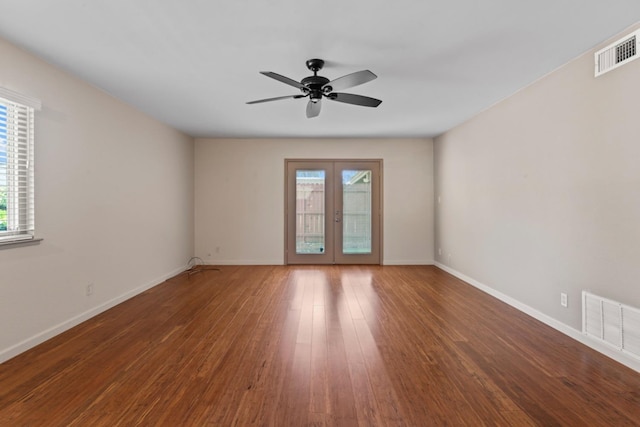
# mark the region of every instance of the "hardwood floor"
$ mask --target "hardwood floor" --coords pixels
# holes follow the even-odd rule
[[[187,426],[265,425],[280,426],[328,425],[491,426],[619,426],[640,424],[640,375],[599,354],[434,267],[356,266],[275,266],[229,267],[214,271],[178,276],[1,365],[0,370],[0,426],[114,426],[118,425]]]

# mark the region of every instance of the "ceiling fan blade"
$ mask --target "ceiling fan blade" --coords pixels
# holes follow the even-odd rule
[[[310,100],[309,101],[307,105],[306,112],[307,118],[312,118],[316,117],[320,114],[321,108],[321,100],[319,99],[315,102],[314,102]]]
[[[305,97],[305,95],[291,95],[287,96],[283,96],[271,98],[263,99],[248,102],[245,104],[254,104],[273,101],[287,99],[296,99]]]
[[[372,72],[368,70],[365,70],[353,73],[340,77],[329,82],[322,87],[330,86],[332,89],[332,91],[341,90],[349,88],[366,83],[377,78],[377,76]]]
[[[297,88],[302,90],[305,86],[301,84],[301,83],[289,78],[273,72],[264,71],[260,71],[260,73],[268,77],[272,78],[281,82]]]
[[[356,105],[370,107],[376,107],[382,103],[382,101],[374,98],[358,95],[346,93],[330,93],[326,98],[336,101]]]

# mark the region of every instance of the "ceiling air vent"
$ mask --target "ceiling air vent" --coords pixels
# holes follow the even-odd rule
[[[638,40],[640,37],[640,29],[611,44],[595,53],[595,76],[597,77],[631,61],[638,58]]]

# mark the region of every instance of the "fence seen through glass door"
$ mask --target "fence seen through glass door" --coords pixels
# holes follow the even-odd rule
[[[371,204],[371,170],[342,170],[342,190],[343,204],[342,221],[343,237],[342,252],[345,254],[370,254],[372,249],[371,234],[372,229],[371,214],[372,205]]]
[[[325,179],[326,171],[322,170],[296,170],[296,230],[295,234],[296,238],[296,254],[302,254],[325,253]]]

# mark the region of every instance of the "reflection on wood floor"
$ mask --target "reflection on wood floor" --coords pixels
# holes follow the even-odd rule
[[[284,426],[323,425],[367,426],[402,425],[420,426],[635,425],[640,421],[640,374],[622,366],[432,266],[223,266],[220,270],[178,276],[5,363],[0,366],[0,425],[5,426],[105,426],[128,425],[194,426],[261,425]]]

